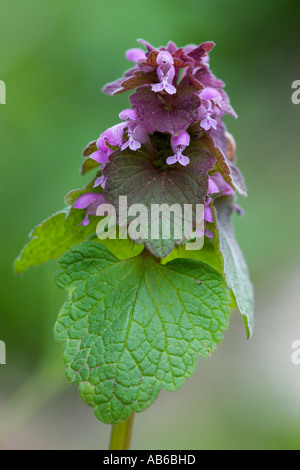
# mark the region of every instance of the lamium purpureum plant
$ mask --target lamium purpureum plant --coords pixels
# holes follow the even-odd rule
[[[231,219],[234,212],[241,214],[242,210],[236,203],[236,194],[246,195],[244,180],[236,165],[236,146],[223,121],[224,114],[236,115],[224,90],[224,83],[215,77],[209,69],[209,53],[214,46],[212,42],[178,48],[172,41],[165,47],[155,48],[141,39],[144,49],[129,49],[125,56],[135,64],[122,78],[105,86],[103,91],[111,96],[131,90],[130,107],[119,113],[120,122],[101,133],[98,139],[88,144],[83,153],[82,175],[94,170],[93,179],[83,189],[71,191],[64,199],[69,208],[54,215],[35,228],[15,265],[16,273],[59,257],[60,268],[56,278],[58,286],[67,290],[68,298],[59,315],[55,327],[55,338],[64,342],[64,357],[68,381],[78,386],[80,396],[102,422],[113,424],[111,448],[127,448],[133,415],[146,409],[156,400],[162,387],[169,391],[176,391],[195,370],[199,356],[206,358],[214,351],[228,325],[231,309],[238,308],[244,319],[248,336],[253,332],[253,292],[246,264],[234,236]],[[191,208],[188,218],[183,210],[186,206]],[[190,230],[183,230],[187,217]],[[193,243],[202,249],[190,248]],[[169,227],[166,237],[165,224]]]

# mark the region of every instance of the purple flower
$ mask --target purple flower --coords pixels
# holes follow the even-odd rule
[[[205,118],[201,120],[200,125],[201,127],[207,131],[211,129],[212,128],[216,129],[217,127],[217,121],[210,116],[212,115],[208,112]]]
[[[107,152],[108,150],[112,150],[106,145],[108,144],[113,147],[119,147],[121,146],[123,142],[123,138],[124,130],[126,126],[126,123],[120,123],[108,129],[104,132],[101,135],[97,142],[97,145],[99,149],[103,152]]]
[[[222,101],[222,96],[218,91],[211,87],[207,87],[198,94],[201,100],[201,105],[198,110],[199,116],[200,121],[201,119],[200,126],[208,131],[212,128],[216,130],[217,128],[217,120],[212,117],[212,115],[215,111],[215,105]]]
[[[135,109],[130,108],[122,111],[118,116],[122,119],[128,121],[125,125],[126,125],[127,129],[128,140],[122,144],[121,149],[123,151],[128,147],[134,151],[140,148],[142,144],[148,143],[148,135],[144,128],[137,122],[137,114]]]
[[[161,51],[157,56],[156,60],[158,65],[157,69],[157,73],[160,83],[152,85],[152,91],[156,92],[165,91],[171,95],[176,93],[176,88],[172,84],[175,74],[175,68],[173,65],[174,61],[170,53],[166,51]]]
[[[91,215],[96,215],[96,213],[98,206],[106,202],[105,198],[104,198],[103,194],[99,193],[85,193],[77,199],[77,200],[73,206],[76,209],[85,209],[86,213],[86,215],[80,225],[81,225],[85,226],[90,224],[89,217]]]
[[[190,142],[190,138],[189,134],[185,131],[180,134],[180,135],[176,137],[172,136],[171,138],[171,142],[172,150],[174,151],[174,155],[167,158],[166,163],[169,165],[179,162],[181,165],[185,166],[190,162],[189,158],[183,155],[182,154],[182,153],[189,144]]]
[[[97,141],[98,150],[91,154],[89,157],[99,163],[105,163],[108,161],[109,157],[113,152],[113,150],[107,146],[107,144],[113,147],[120,148],[123,142],[123,136],[126,125],[126,123],[120,123],[108,129],[102,133]]]
[[[96,179],[94,184],[93,186],[94,188],[99,186],[100,185],[104,190],[107,179],[104,175],[102,175]],[[103,171],[103,167],[102,165],[102,169]]]

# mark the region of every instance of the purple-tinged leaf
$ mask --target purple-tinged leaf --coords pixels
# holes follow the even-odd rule
[[[187,54],[188,56],[197,61],[201,59],[204,55],[212,50],[215,45],[215,43],[213,42],[205,42],[196,47]]]
[[[194,87],[188,85],[179,92],[172,99],[171,105],[167,105],[161,96],[156,93],[152,92],[150,88],[146,86],[140,87],[130,98],[131,105],[136,108],[139,119],[142,125],[149,134],[156,132],[165,132],[175,136],[180,134],[187,129],[189,125],[198,121],[198,109],[200,101],[195,92],[199,90]]]
[[[234,164],[228,160],[222,150],[222,146],[220,144],[220,140],[214,140],[212,136],[205,134],[201,139],[202,141],[207,147],[211,153],[217,160],[217,166],[223,177],[226,182],[234,189],[238,191],[240,195],[247,196],[247,191],[242,174]]]
[[[98,149],[96,141],[92,141],[87,145],[83,151],[83,156],[85,157],[89,156],[94,152],[98,150]]]
[[[99,163],[94,160],[90,158],[86,158],[83,163],[81,167],[80,173],[83,175],[84,175],[90,171],[96,169],[98,166],[99,168]]]
[[[143,85],[155,83],[157,79],[157,76],[156,71],[152,72],[150,72],[136,71],[133,76],[126,80],[122,82],[122,89],[118,91],[117,91],[113,94],[118,94],[134,89]]]
[[[185,152],[191,162],[185,167],[178,164],[172,168],[162,169],[156,168],[150,155],[140,151],[133,152],[129,150],[121,152],[117,151],[112,154],[109,162],[104,170],[104,174],[108,179],[103,193],[106,200],[115,206],[118,215],[120,196],[126,196],[128,207],[134,204],[143,204],[147,209],[147,214],[151,214],[152,204],[160,205],[164,203],[170,207],[174,204],[179,204],[183,210],[184,204],[192,204],[194,223],[196,215],[196,204],[203,204],[208,191],[208,171],[213,169],[215,160],[204,147],[194,145],[187,148]],[[173,250],[174,246],[182,243],[185,239],[183,232],[179,238],[175,235],[174,221],[170,223],[170,237],[166,240],[162,235],[162,226],[170,215],[163,213],[158,216],[159,233],[157,238],[153,238],[148,231],[148,238],[134,239],[139,244],[145,244],[148,250],[158,258],[164,258]],[[147,220],[149,231],[151,226]]]
[[[135,66],[135,67],[126,71],[123,77],[107,84],[103,87],[102,91],[107,94],[110,95],[114,95],[118,93],[121,93],[127,91],[122,87],[122,83],[128,79],[132,77],[134,77],[135,72],[139,70],[139,66]]]

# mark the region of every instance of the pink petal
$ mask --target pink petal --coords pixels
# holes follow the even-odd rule
[[[99,163],[104,163],[108,161],[109,156],[106,152],[106,154],[99,150],[93,153],[88,157],[94,160]]]
[[[136,63],[137,62],[140,60],[146,60],[146,56],[145,52],[141,49],[137,48],[133,48],[126,51],[125,55],[128,60]]]
[[[208,87],[201,91],[201,92],[199,95],[201,99],[210,100],[211,100],[215,103],[217,103],[222,100],[222,96],[221,95],[218,91],[213,88]]]
[[[166,51],[160,51],[158,55],[156,60],[158,65],[163,69],[165,67],[167,67],[167,71],[174,63],[174,61],[170,53]]]
[[[127,140],[121,147],[121,151],[125,150],[129,145],[129,140]]]
[[[173,164],[177,162],[177,156],[175,155],[171,156],[169,156],[166,161],[167,164],[169,165]]]
[[[189,161],[190,162],[189,158],[183,155],[180,155],[179,159],[178,157],[178,161],[181,165],[185,166],[188,165]]]
[[[210,207],[208,206],[206,206],[204,210],[204,220],[208,222],[212,222],[214,221],[212,212]]]
[[[209,238],[214,238],[214,233],[210,230],[206,229],[204,230],[205,236],[207,236]]]
[[[176,91],[177,91],[175,87],[168,82],[165,82],[164,84],[164,88],[167,93],[171,95],[176,93]]]
[[[185,131],[182,132],[182,133],[177,136],[172,136],[171,139],[171,143],[172,149],[176,152],[178,146],[186,147],[189,145],[190,141],[190,135]]]
[[[218,187],[214,181],[210,178],[208,180],[209,187],[208,189],[208,193],[212,194],[213,193],[218,193],[219,191]]]
[[[119,114],[119,118],[125,121],[128,120],[136,120],[137,118],[137,113],[135,109],[131,108],[123,110]]]
[[[140,148],[141,148],[141,143],[136,140],[132,139],[130,139],[129,144],[129,148],[134,151],[135,151]]]
[[[163,91],[164,87],[163,83],[159,83],[152,85],[152,86],[151,90],[155,92],[158,92]]]
[[[103,195],[98,193],[87,193],[79,197],[73,206],[76,209],[84,209],[97,200],[99,200],[103,198]]]

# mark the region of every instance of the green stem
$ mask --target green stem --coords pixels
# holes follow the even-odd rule
[[[134,412],[127,421],[117,424],[113,425],[112,428],[110,444],[110,450],[129,450],[130,446],[131,437],[134,417]]]

